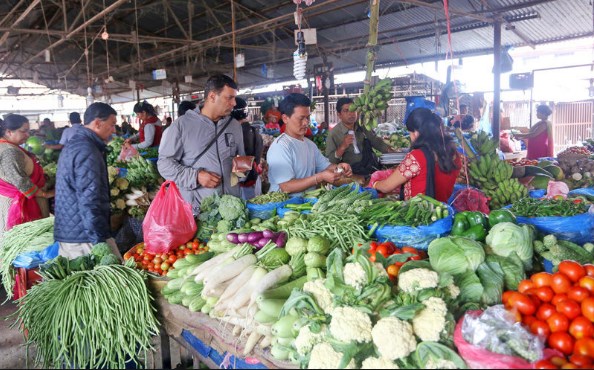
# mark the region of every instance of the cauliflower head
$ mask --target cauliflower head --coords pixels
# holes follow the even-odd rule
[[[435,272],[428,269],[422,268],[417,268],[406,271],[398,276],[398,287],[403,291],[409,293],[419,290],[430,288],[434,288],[438,286],[439,282],[439,275]]]
[[[392,361],[383,358],[369,357],[362,362],[362,366],[361,369],[399,369],[399,367]]]
[[[452,283],[447,287],[447,291],[448,291],[451,298],[451,299],[455,299],[459,296],[460,292],[460,288],[454,284]]]
[[[368,280],[367,275],[365,271],[362,266],[358,263],[347,263],[344,267],[344,279],[346,284],[351,286],[356,289],[359,290],[368,284]]]
[[[119,190],[126,190],[129,186],[129,182],[127,179],[123,178],[117,178],[115,181],[115,183]]]
[[[426,307],[415,316],[412,321],[415,334],[423,341],[432,341],[436,342],[439,341],[441,332],[445,329],[446,321],[445,317],[448,311],[446,303],[441,298],[431,297],[424,301],[423,303]]]
[[[114,188],[110,189],[110,195],[114,197],[116,197],[120,194],[120,190],[117,188]]]
[[[351,342],[357,342],[361,343],[370,342],[372,339],[372,324],[369,315],[354,308],[350,307],[338,307],[333,310],[330,325],[330,334],[337,340],[348,343]]]
[[[417,343],[414,335],[412,326],[407,322],[398,319],[394,317],[387,317],[379,320],[372,330],[372,334],[373,342],[377,348],[382,357],[391,361],[407,357],[411,353],[416,349]]]
[[[295,340],[294,345],[299,355],[304,356],[309,353],[316,344],[323,342],[325,335],[326,326],[325,325],[319,333],[313,333],[311,330],[309,325],[301,328],[297,337]]]
[[[331,292],[326,288],[325,283],[326,279],[317,279],[313,281],[309,281],[304,284],[303,291],[312,295],[316,302],[325,313],[330,314],[333,310],[333,298]]]
[[[335,351],[331,345],[325,341],[314,346],[311,353],[310,360],[308,365],[308,369],[337,369],[340,362],[342,358],[342,354]],[[351,360],[346,367],[348,369],[355,369],[356,367],[354,360]]]

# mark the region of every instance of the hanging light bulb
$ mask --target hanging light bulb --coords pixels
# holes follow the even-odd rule
[[[91,87],[88,87],[87,90],[88,94],[86,98],[86,101],[87,107],[94,103],[94,97],[92,93],[92,91],[93,91]]]
[[[297,37],[298,49],[293,53],[294,63],[294,77],[299,80],[305,78],[306,71],[307,53],[305,50],[305,46],[304,33],[300,31],[297,33]]]

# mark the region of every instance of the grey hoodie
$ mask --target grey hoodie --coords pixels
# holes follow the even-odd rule
[[[218,131],[228,121],[227,116],[215,124],[207,117],[197,112],[189,110],[182,116],[175,120],[166,132],[162,139],[159,150],[158,169],[160,173],[165,179],[174,181],[179,188],[184,199],[192,204],[194,214],[199,214],[200,203],[202,199],[211,195],[217,190],[221,193],[240,197],[240,192],[239,186],[231,186],[230,178],[232,167],[232,158],[238,155],[245,155],[241,124],[234,119],[205,154],[195,163],[197,157],[213,139]],[[197,183],[197,172],[202,169],[210,171],[222,176],[221,185],[215,189],[204,188]]]

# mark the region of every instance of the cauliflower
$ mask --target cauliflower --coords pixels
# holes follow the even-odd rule
[[[337,340],[348,343],[351,342],[356,342],[363,343],[372,341],[372,324],[369,315],[354,308],[350,307],[338,307],[333,310],[330,325],[330,334]]]
[[[123,178],[117,178],[115,181],[115,183],[118,189],[121,190],[126,190],[129,186],[129,182],[127,179]]]
[[[426,370],[427,369],[456,369],[458,368],[454,362],[442,359],[440,359],[434,360],[434,358],[430,358],[425,365]]]
[[[366,359],[362,362],[362,366],[361,369],[399,369],[399,367],[393,362],[389,360],[382,358],[371,357]]]
[[[361,289],[368,284],[368,280],[367,275],[365,271],[362,266],[358,263],[347,263],[344,267],[344,279],[346,284],[351,286],[356,289],[360,290]]]
[[[126,208],[126,201],[123,199],[117,199],[115,205],[116,203],[116,208],[122,210]]]
[[[312,295],[316,302],[325,313],[331,314],[333,307],[333,300],[331,292],[326,288],[324,284],[326,280],[324,279],[317,279],[313,281],[309,281],[304,284],[303,291]]]
[[[119,169],[115,167],[109,166],[108,169],[108,175],[110,178],[114,178],[118,176],[119,172]]]
[[[445,329],[446,320],[445,317],[448,311],[446,304],[441,298],[431,297],[424,301],[423,303],[426,307],[415,316],[412,321],[415,334],[423,341],[433,341],[435,342],[439,341],[441,332]]]
[[[419,290],[430,288],[434,288],[438,286],[439,282],[439,276],[436,272],[423,268],[418,268],[410,270],[398,275],[398,287],[403,291],[409,293]]]
[[[340,362],[342,358],[342,354],[335,351],[331,345],[326,342],[316,344],[313,348],[308,366],[308,369],[337,369]],[[355,369],[356,367],[354,360],[351,360],[346,367],[348,369]]]
[[[110,189],[110,194],[111,196],[116,197],[118,196],[120,192],[118,188],[114,188]]]
[[[450,295],[451,299],[455,299],[459,296],[460,292],[460,291],[459,287],[452,283],[447,288],[448,291]]]
[[[310,330],[310,326],[308,325],[302,328],[301,328],[297,337],[295,340],[294,345],[299,355],[304,356],[311,351],[313,347],[317,344],[322,342],[324,338],[325,326],[321,329],[320,333],[314,333]]]
[[[382,357],[389,360],[395,360],[407,357],[411,353],[416,349],[417,343],[414,335],[412,326],[407,322],[398,319],[394,317],[387,317],[378,321],[372,331],[372,337],[374,343]]]

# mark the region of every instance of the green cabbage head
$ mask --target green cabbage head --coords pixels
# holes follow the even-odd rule
[[[504,257],[508,257],[513,251],[519,256],[526,270],[532,269],[533,247],[533,234],[531,228],[525,224],[521,226],[508,222],[502,222],[494,226],[490,231],[486,239],[486,243],[491,249],[494,254]]]
[[[476,241],[462,237],[446,237],[437,239],[431,242],[428,248],[428,253],[431,265],[434,270],[440,273],[448,273],[452,275],[456,275],[461,274],[467,271],[475,271],[478,267],[485,259],[485,253],[482,244]]]

